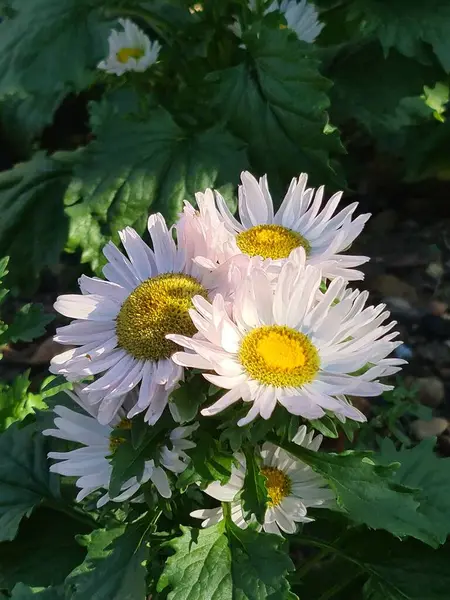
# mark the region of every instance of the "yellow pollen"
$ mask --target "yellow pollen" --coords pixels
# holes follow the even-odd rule
[[[320,366],[320,359],[316,349],[307,336],[291,328],[284,326],[272,325],[256,328],[249,332],[243,340],[240,347],[239,354],[240,361],[249,376],[260,383],[266,385],[272,385],[278,387],[299,387],[314,380]]]
[[[115,436],[110,435],[109,448],[111,453],[114,453],[120,445],[126,441],[125,437]],[[124,417],[116,427],[116,429],[131,430],[132,425],[130,420]]]
[[[267,478],[265,483],[269,499],[268,504],[269,507],[273,507],[279,505],[283,499],[289,495],[291,491],[291,482],[290,478],[277,468],[273,467],[263,467],[260,472]]]
[[[116,332],[119,346],[137,359],[155,361],[169,358],[179,347],[173,342],[166,339],[166,335],[170,333],[191,336],[197,331],[191,319],[188,311],[192,306],[192,298],[196,295],[200,295],[207,299],[207,293],[205,289],[195,278],[184,274],[176,273],[167,273],[148,279],[138,286],[127,298],[120,309],[116,322]]]
[[[308,255],[310,249],[310,245],[308,241],[298,233],[282,226],[278,225],[269,224],[255,226],[237,235],[236,240],[237,245],[242,252],[250,256],[260,256],[265,259],[269,258],[273,260],[287,258],[293,250],[299,247],[303,247]]]
[[[142,48],[138,48],[126,47],[118,51],[116,55],[117,60],[121,63],[124,64],[128,62],[130,58],[138,59],[144,57],[145,52]]]

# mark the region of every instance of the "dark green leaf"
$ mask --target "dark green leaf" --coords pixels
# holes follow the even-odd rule
[[[42,268],[52,266],[58,263],[60,254],[67,238],[68,227],[64,211],[63,197],[71,177],[73,154],[67,153],[59,153],[51,157],[39,152],[29,162],[17,165],[14,169],[0,174],[0,210],[2,217],[0,224],[0,255],[8,254],[11,258],[11,274],[26,285],[30,279],[36,278]]]
[[[395,0],[395,2],[379,2],[375,0],[353,0],[348,18],[360,21],[364,33],[378,37],[385,52],[388,53],[391,48],[395,48],[408,57],[413,57],[425,62],[427,58],[427,43],[431,46],[445,70],[450,72],[450,40],[448,34],[448,24],[450,20],[450,4],[445,0],[431,0],[426,3],[416,0]]]
[[[255,515],[258,522],[263,524],[268,500],[268,495],[266,485],[266,479],[262,473],[253,448],[247,446],[244,451],[246,462],[246,471],[243,488],[241,496],[244,511],[248,516]]]
[[[87,547],[88,554],[85,560],[68,578],[66,582],[67,586],[71,591],[70,600],[145,600],[146,594],[146,569],[144,565],[148,555],[148,548],[145,537],[145,527],[141,524],[115,528],[110,530],[100,529],[85,537],[83,544]]]
[[[420,504],[418,512],[423,515],[424,519],[428,524],[429,529],[441,544],[445,543],[450,530],[450,458],[439,458],[434,454],[435,438],[431,438],[421,442],[418,446],[408,449],[397,451],[392,441],[388,439],[384,439],[381,446],[381,454],[377,457],[377,461],[385,465],[396,461],[402,464],[396,472],[393,480],[398,483],[418,490],[416,497]]]
[[[220,481],[222,485],[229,480],[231,473],[231,469],[233,462],[233,455],[222,446],[222,444],[206,431],[200,429],[192,435],[197,447],[187,451],[191,459],[189,466],[178,478],[177,487],[182,488],[192,483],[201,482],[206,484],[215,481]]]
[[[0,437],[0,541],[11,540],[16,536],[20,522],[26,516],[30,516],[34,508],[47,498],[59,498],[59,489],[58,478],[50,473],[48,468],[46,440],[42,434],[36,432],[32,424],[22,428],[13,423]]]
[[[169,222],[173,222],[181,210],[184,198],[193,200],[195,192],[210,187],[219,187],[229,183],[229,192],[237,181],[239,172],[247,165],[244,144],[223,130],[216,128],[194,135],[185,133],[165,110],[159,109],[151,112],[145,122],[130,118],[126,120],[115,114],[106,118],[98,127],[97,139],[88,146],[76,171],[76,178],[69,191],[68,203],[81,202],[84,209],[75,217],[85,223],[88,214],[93,215],[98,223],[107,223],[108,230],[114,235],[123,227],[133,225],[142,232],[149,212],[161,211]],[[98,227],[92,232],[95,221],[91,221],[87,232],[88,240],[92,237],[98,241]],[[87,245],[82,236],[78,237],[83,248]],[[86,248],[85,259],[90,255]],[[76,246],[72,240],[71,247]]]
[[[7,337],[11,342],[24,341],[30,341],[43,335],[46,331],[45,326],[54,319],[54,316],[43,312],[43,306],[39,304],[26,304],[19,309],[15,316],[13,321],[8,327]]]
[[[244,39],[250,56],[247,62],[212,74],[209,78],[214,85],[212,101],[217,108],[219,117],[226,121],[234,134],[248,142],[251,162],[260,173],[267,173],[275,181],[285,180],[304,171],[311,174],[319,182],[336,178],[330,163],[330,158],[342,150],[337,132],[324,133],[328,122],[327,112],[329,102],[326,92],[330,85],[320,74],[312,45],[299,41],[296,35],[287,29],[276,30],[263,27],[257,32],[252,32]]]
[[[200,407],[206,400],[205,387],[203,378],[198,377],[194,377],[172,393],[169,400],[172,404],[172,413],[177,422],[182,423],[188,423],[194,420],[198,413]]]
[[[87,526],[60,512],[41,508],[34,512],[32,516],[21,524],[18,535],[14,541],[0,543],[0,588],[12,589],[17,582],[22,582],[33,587],[41,587],[61,584],[69,573],[84,560],[86,552],[76,541],[75,537],[80,534],[85,534],[90,531]]]
[[[421,540],[434,547],[440,544],[434,530],[420,512],[417,491],[395,482],[395,473],[399,467],[399,463],[388,466],[376,464],[376,455],[370,452],[345,452],[340,454],[313,452],[292,443],[283,443],[283,448],[309,465],[326,479],[337,494],[338,504],[355,523],[363,523],[374,529],[384,529],[399,537],[411,536]]]
[[[56,94],[63,90],[72,89],[79,91],[91,83],[96,65],[106,52],[109,27],[107,23],[100,24],[98,10],[92,10],[92,3],[87,0],[35,0],[31,3],[26,0],[12,0],[12,8],[16,13],[12,19],[0,24],[0,96],[16,93],[23,94],[35,92]]]
[[[289,585],[285,577],[287,573],[293,566],[280,538],[276,536],[256,532],[251,529],[241,530],[232,523],[226,525],[223,521],[214,526],[201,530],[182,528],[184,534],[169,543],[177,553],[166,561],[166,567],[159,584],[159,592],[170,585],[172,591],[168,596],[168,600],[196,600],[207,598],[225,600],[284,600],[296,597],[289,594]]]

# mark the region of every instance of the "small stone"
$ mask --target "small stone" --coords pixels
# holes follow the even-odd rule
[[[443,276],[444,272],[444,269],[443,265],[439,262],[433,262],[428,265],[428,266],[426,270],[426,273],[431,277],[435,279],[439,279]]]
[[[393,275],[387,274],[382,274],[375,278],[372,287],[384,297],[394,297],[401,298],[407,301],[412,305],[416,304],[418,302],[418,298],[416,290],[413,286]]]
[[[448,304],[444,302],[437,300],[432,300],[429,305],[429,312],[433,315],[439,317],[444,317],[445,314],[448,308]]]
[[[424,405],[433,408],[440,406],[443,402],[445,397],[445,390],[444,385],[441,379],[435,376],[428,376],[430,377],[412,378],[408,385],[410,389],[415,388],[417,391],[417,399]]]
[[[417,439],[421,440],[436,436],[440,436],[448,427],[448,420],[440,417],[435,417],[428,421],[421,420],[421,419],[414,421],[411,425],[411,430]]]

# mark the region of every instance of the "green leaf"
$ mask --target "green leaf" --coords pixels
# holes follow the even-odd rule
[[[46,405],[41,394],[34,394],[29,391],[30,382],[29,377],[29,370],[16,377],[11,384],[0,383],[0,432],[6,429],[14,422],[23,420],[27,415],[33,414],[36,409],[45,409]]]
[[[64,592],[62,588],[50,588],[39,590],[41,589],[33,589],[21,583],[18,583],[12,592],[11,600],[64,600]]]
[[[0,541],[13,540],[17,533],[20,522],[25,516],[29,517],[34,509],[45,499],[59,498],[59,485],[58,478],[49,472],[47,458],[47,447],[45,438],[42,434],[37,432],[32,424],[22,428],[13,423],[0,437]]]
[[[0,543],[0,588],[11,590],[18,581],[34,587],[44,587],[63,583],[68,574],[84,560],[86,552],[76,541],[76,536],[90,532],[88,526],[60,512],[45,508],[38,508],[30,518],[21,524],[18,535],[14,541]]]
[[[70,600],[145,600],[146,594],[146,569],[144,565],[148,557],[148,548],[145,537],[145,531],[142,524],[110,529],[100,529],[85,537],[83,544],[88,548],[88,554],[85,560],[66,580],[66,585],[71,591]]]
[[[176,421],[182,424],[192,422],[197,415],[200,407],[206,400],[206,387],[203,377],[194,376],[182,386],[175,390],[171,395],[169,401],[171,404],[171,412]]]
[[[36,278],[42,268],[56,265],[67,238],[68,226],[64,211],[63,196],[71,178],[73,156],[77,153],[59,153],[49,157],[40,151],[29,162],[20,164],[13,169],[0,174],[0,210],[2,217],[0,224],[0,255],[8,254],[11,258],[11,274],[26,285],[30,279]]]
[[[349,14],[349,20],[359,20],[365,35],[377,35],[386,54],[393,48],[410,58],[416,58],[426,63],[427,58],[427,43],[431,46],[435,54],[445,70],[450,73],[450,40],[448,34],[448,25],[450,21],[450,4],[445,0],[431,0],[425,3],[420,0],[396,0],[392,2],[380,2],[376,0],[353,0]]]
[[[0,96],[16,93],[49,92],[56,94],[62,90],[71,90],[80,91],[92,82],[95,66],[106,52],[109,24],[99,22],[99,9],[92,10],[92,3],[87,0],[35,0],[31,3],[27,0],[12,0],[11,6],[16,13],[12,19],[0,24]]]
[[[400,465],[394,463],[388,466],[375,463],[377,456],[370,452],[356,452],[348,451],[340,454],[317,452],[313,452],[292,443],[282,443],[283,448],[309,465],[326,479],[337,494],[338,504],[355,523],[363,523],[373,529],[384,529],[399,537],[412,536],[434,547],[438,546],[439,540],[430,524],[419,511],[419,502],[416,491],[395,481],[395,473]]]
[[[172,591],[168,596],[168,600],[197,600],[201,598],[216,598],[222,600],[283,600],[296,597],[289,594],[289,585],[285,577],[287,572],[293,568],[290,558],[283,546],[284,540],[277,536],[256,532],[250,528],[242,531],[232,523],[227,524],[223,521],[218,524],[200,531],[182,527],[183,535],[171,541],[170,545],[176,551],[175,555],[169,558],[159,584],[158,592],[170,585]]]
[[[424,99],[426,104],[434,111],[433,114],[436,119],[441,122],[446,121],[444,116],[449,99],[449,85],[439,82],[432,88],[424,85]]]
[[[312,45],[299,41],[296,35],[287,29],[279,30],[269,29],[263,26],[256,32],[249,33],[244,39],[248,52],[248,61],[224,70],[213,73],[208,77],[212,84],[212,101],[216,108],[219,118],[227,122],[231,131],[249,144],[250,162],[259,173],[268,173],[272,180],[283,181],[304,171],[311,174],[316,181],[337,180],[330,161],[334,155],[342,152],[338,133],[324,133],[328,122],[327,110],[330,104],[326,93],[331,84],[319,74],[318,64]]]
[[[130,117],[126,119],[115,114],[107,116],[99,126],[96,138],[87,148],[75,173],[76,177],[69,191],[67,202],[71,204],[71,210],[78,202],[85,208],[76,217],[85,221],[89,213],[101,224],[106,223],[107,229],[113,236],[123,227],[132,225],[142,232],[149,212],[161,211],[169,222],[173,222],[181,210],[185,199],[194,199],[195,192],[210,187],[219,187],[227,184],[230,192],[240,172],[247,164],[244,144],[225,131],[217,127],[197,134],[189,134],[181,129],[167,112],[161,108],[150,112],[147,119],[142,121]],[[87,230],[88,241],[92,236],[96,241],[99,236],[93,220]],[[87,244],[80,235],[79,241],[83,249],[87,248]]]
[[[45,333],[47,324],[53,320],[55,316],[43,313],[43,306],[39,304],[26,304],[20,308],[16,314],[12,323],[8,327],[7,338],[14,343],[20,340],[29,342]]]
[[[420,97],[423,92],[423,87],[425,83],[433,84],[437,75],[437,69],[428,66],[424,66],[393,51],[387,58],[383,57],[381,49],[374,43],[363,45],[359,50],[345,50],[337,58],[328,70],[328,74],[335,84],[330,93],[332,101],[332,118],[340,124],[350,123],[355,120],[369,133],[377,137],[383,134],[397,133],[401,128],[432,119],[432,111]],[[411,97],[416,101],[411,104]]]
[[[311,426],[322,434],[326,437],[333,438],[338,438],[338,434],[335,422],[328,416],[324,416],[323,418],[310,421]]]
[[[441,600],[447,597],[450,583],[450,575],[447,567],[450,556],[450,544],[434,550],[415,540],[411,539],[401,541],[383,531],[370,531],[362,527],[345,530],[341,525],[335,527],[332,522],[318,522],[306,525],[298,541],[302,545],[312,545],[336,556],[330,561],[324,561],[319,569],[307,573],[300,588],[306,597],[318,591],[317,581],[327,577],[330,566],[335,575],[335,585],[338,590],[353,571],[354,579],[359,580],[364,588],[363,600]],[[361,593],[350,596],[344,588],[343,598],[361,598]],[[342,573],[332,567],[336,559],[342,567]],[[332,588],[324,589],[323,598]],[[348,562],[347,567],[343,561]]]
[[[259,523],[263,523],[268,501],[268,495],[266,485],[266,478],[261,472],[260,466],[257,461],[253,447],[246,446],[244,452],[246,460],[246,471],[243,488],[241,496],[244,511],[250,516],[254,514]]]
[[[450,458],[439,458],[434,454],[435,438],[424,440],[414,448],[397,451],[392,441],[386,438],[381,445],[381,454],[377,457],[377,461],[386,464],[397,462],[402,463],[393,478],[395,482],[418,490],[416,497],[420,504],[418,511],[423,516],[428,528],[435,536],[439,543],[444,544],[450,532]]]
[[[191,460],[186,470],[178,477],[177,486],[181,489],[192,483],[201,482],[205,484],[214,481],[218,481],[222,484],[226,483],[230,478],[233,461],[233,455],[223,447],[221,443],[217,440],[208,432],[199,428],[192,436],[193,440],[196,444],[196,447],[185,452],[190,456]]]

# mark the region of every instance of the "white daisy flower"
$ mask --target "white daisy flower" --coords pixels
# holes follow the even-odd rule
[[[294,31],[299,39],[308,43],[313,43],[320,33],[324,26],[318,19],[318,11],[314,5],[306,0],[300,0],[300,3],[296,0],[274,0],[265,13],[272,12],[278,10],[283,14],[286,20],[288,28]]]
[[[92,375],[104,374],[85,387],[90,404],[100,403],[98,414],[101,423],[108,424],[120,407],[125,394],[140,385],[138,400],[128,414],[129,418],[145,410],[145,420],[153,425],[164,411],[170,394],[183,376],[183,369],[170,358],[178,346],[166,338],[166,334],[175,333],[189,336],[197,332],[188,313],[193,295],[199,295],[205,298],[216,289],[226,296],[227,290],[216,285],[214,278],[207,274],[211,290],[204,286],[199,268],[193,263],[189,246],[177,245],[162,216],[158,214],[149,217],[148,226],[153,245],[152,251],[135,231],[128,227],[119,233],[128,258],[110,241],[103,250],[108,262],[102,271],[108,281],[82,276],[80,280],[81,295],[63,295],[56,300],[55,309],[65,316],[76,319],[69,325],[58,329],[55,340],[62,344],[77,346],[53,358],[50,370],[71,380],[80,380]]]
[[[329,508],[335,505],[335,494],[328,488],[325,480],[304,463],[273,444],[265,443],[261,450],[262,465],[261,472],[266,478],[266,488],[269,499],[262,528],[267,532],[282,535],[281,531],[292,534],[296,532],[297,523],[313,521],[307,514],[307,509],[311,507]],[[231,503],[231,517],[235,524],[243,529],[247,527],[239,494],[243,490],[246,470],[245,459],[241,454],[236,454],[237,466],[233,466],[232,475],[228,483],[223,485],[216,481],[204,489],[205,493],[218,500]],[[302,426],[293,441],[312,451],[318,451],[322,440],[321,434],[315,437],[313,432],[307,433],[306,426]],[[215,524],[224,518],[222,507],[211,509],[196,510],[191,513],[193,517],[203,519],[202,526],[207,527]]]
[[[191,338],[174,334],[168,337],[190,351],[176,353],[172,359],[180,365],[210,371],[203,376],[213,384],[229,391],[211,406],[200,411],[206,416],[215,415],[241,399],[251,405],[249,413],[237,423],[244,426],[260,415],[265,419],[269,419],[278,401],[291,413],[309,419],[322,418],[327,410],[357,421],[366,421],[365,416],[347,401],[344,394],[359,396],[375,396],[393,387],[380,384],[377,378],[395,373],[405,361],[387,357],[401,342],[392,341],[399,333],[388,333],[396,323],[381,326],[389,316],[384,305],[364,307],[369,293],[347,290],[344,278],[333,279],[324,295],[319,292],[323,273],[311,265],[306,265],[305,251],[300,247],[283,267],[275,287],[263,270],[254,270],[236,291],[232,319],[223,308],[223,301],[218,294],[212,304],[201,297],[196,297],[191,315],[199,334]]]
[[[242,184],[238,189],[240,222],[233,217],[224,199],[219,193],[208,190],[203,194],[196,194],[198,212],[187,202],[181,220],[183,228],[188,228],[196,238],[197,262],[209,270],[228,261],[239,255],[250,257],[260,256],[278,270],[296,248],[303,247],[307,255],[308,263],[320,267],[325,278],[341,276],[349,280],[363,279],[363,273],[353,268],[366,262],[369,257],[340,254],[349,247],[361,232],[370,215],[365,213],[352,220],[352,216],[359,204],[355,202],[334,215],[342,196],[341,192],[334,194],[322,208],[324,186],[316,190],[307,187],[307,175],[303,174],[297,179],[293,179],[278,212],[274,213],[273,203],[265,176],[258,181],[248,172],[243,172],[241,176]],[[203,246],[208,245],[208,252],[202,255],[200,238],[203,234]]]
[[[108,40],[109,46],[109,54],[107,59],[102,61],[98,64],[98,68],[112,74],[120,76],[129,71],[143,72],[157,62],[158,57],[161,47],[158,41],[151,42],[147,35],[135,24],[131,21],[127,19],[119,19],[119,23],[123,27],[123,31],[112,30]]]
[[[89,414],[84,415],[62,406],[56,406],[54,410],[57,416],[54,421],[55,429],[44,430],[42,434],[82,444],[82,447],[66,452],[49,452],[48,457],[59,461],[50,467],[50,471],[63,475],[77,478],[76,485],[80,490],[75,500],[80,501],[97,490],[108,490],[112,472],[110,457],[121,442],[121,437],[111,435],[115,428],[128,430],[132,423],[125,418],[125,413],[121,408],[110,424],[102,424],[98,422],[94,409],[87,403],[85,391],[81,390],[76,394],[67,392],[75,402],[85,409]],[[178,474],[185,470],[189,459],[184,450],[195,447],[195,443],[186,439],[198,425],[186,427],[177,427],[170,432],[168,445],[160,447],[159,467],[152,460],[146,461],[144,470],[141,480],[133,477],[124,483],[118,496],[110,498],[108,491],[100,497],[97,503],[98,508],[104,505],[109,501],[120,502],[132,499],[138,501],[135,495],[142,485],[150,481],[154,484],[159,494],[165,498],[171,497],[171,487],[165,470]]]

